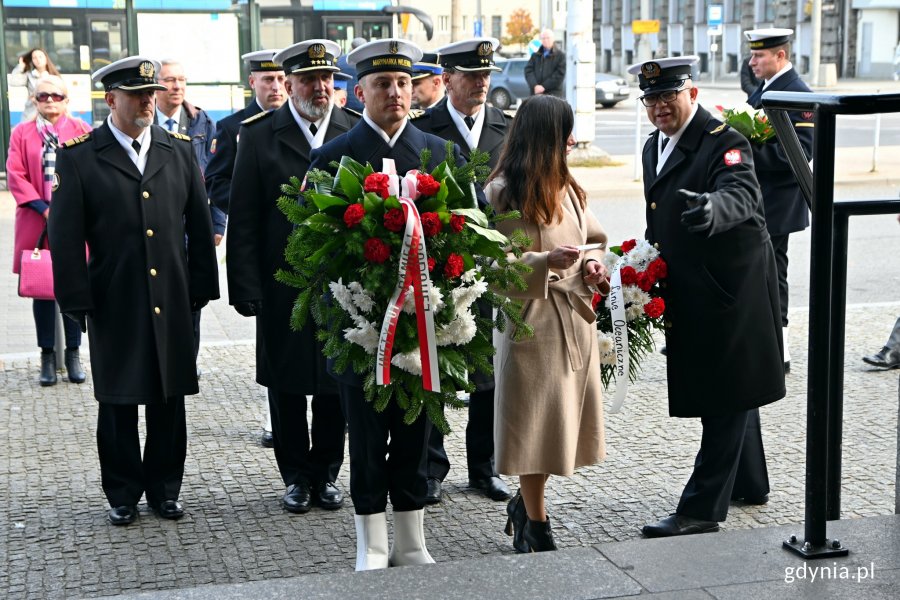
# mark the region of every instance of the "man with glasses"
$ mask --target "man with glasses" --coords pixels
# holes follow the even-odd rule
[[[629,73],[638,75],[648,118],[657,129],[648,139],[643,150],[644,190],[646,201],[647,237],[669,265],[664,291],[669,409],[670,416],[702,419],[702,438],[693,471],[674,514],[642,529],[648,538],[718,531],[718,522],[726,519],[730,500],[742,499],[747,504],[765,504],[769,488],[757,408],[785,397],[776,266],[748,140],[722,123],[697,103],[698,91],[691,78],[691,66],[699,59],[694,55],[640,63],[629,68]]]

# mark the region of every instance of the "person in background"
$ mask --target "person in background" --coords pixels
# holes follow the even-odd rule
[[[9,81],[10,85],[26,87],[28,97],[26,101],[22,116],[22,121],[34,119],[36,107],[33,98],[37,83],[43,79],[52,76],[60,77],[60,73],[43,48],[34,48],[19,57],[19,61],[10,76]]]
[[[741,89],[749,96],[754,93],[759,86],[761,82],[754,74],[753,70],[750,66],[751,55],[749,56],[742,61],[740,72],[740,77]]]
[[[412,106],[417,109],[425,110],[433,107],[445,97],[445,88],[442,75],[443,69],[439,62],[440,56],[435,53],[425,53],[421,62],[415,63],[412,79],[413,84],[412,99]]]
[[[37,110],[31,119],[21,123],[12,130],[6,167],[9,189],[17,205],[15,218],[13,272],[19,274],[22,250],[33,250],[38,244],[47,249],[46,230],[50,209],[57,153],[59,145],[92,130],[87,123],[69,115],[68,91],[62,80],[54,75],[37,80],[31,99]],[[56,344],[56,301],[33,299],[32,305],[38,344],[41,350],[40,386],[50,386],[57,384]],[[86,378],[80,360],[81,332],[77,324],[69,319],[64,319],[65,345],[65,364],[69,381],[82,384]]]
[[[605,456],[601,373],[595,315],[591,307],[594,287],[607,296],[610,288],[603,262],[608,238],[588,206],[586,195],[568,170],[566,156],[576,144],[573,133],[574,113],[566,101],[546,94],[525,99],[510,127],[506,145],[484,191],[497,213],[520,210],[521,218],[499,222],[496,229],[507,235],[522,229],[533,242],[519,259],[534,269],[526,277],[527,289],[507,294],[524,300],[522,314],[534,329],[534,338],[514,342],[515,331],[494,332],[495,358],[495,440],[498,472],[519,476],[520,490],[507,506],[507,534],[513,535],[513,546],[519,553],[557,550],[545,504],[545,488],[551,475],[570,477],[577,468],[599,463]],[[576,246],[597,243],[600,247],[582,252]]]
[[[564,88],[566,71],[566,59],[563,51],[555,47],[553,30],[545,29],[540,32],[541,47],[530,57],[524,71],[525,77],[532,95],[547,94],[565,98]]]
[[[862,360],[867,364],[884,369],[892,369],[900,367],[900,318],[898,318],[893,328],[888,340],[880,351],[871,355],[864,356]],[[898,221],[900,221],[900,215],[898,215]]]
[[[347,82],[347,91],[348,89],[346,109],[347,108],[357,113],[362,113],[364,107],[362,103],[353,92],[355,87],[358,82],[357,73],[355,66],[349,63],[347,59],[348,53],[344,53],[338,59],[337,66],[343,74],[350,76],[350,78]],[[350,43],[350,51],[351,51],[367,43],[367,39],[360,37],[354,37]]]
[[[346,108],[348,100],[348,83],[352,78],[348,75],[341,73],[335,73],[334,76],[334,96],[333,96],[335,105],[341,108]]]

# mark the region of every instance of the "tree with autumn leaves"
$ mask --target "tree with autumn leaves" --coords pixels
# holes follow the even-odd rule
[[[501,39],[501,43],[505,46],[509,46],[513,44],[519,44],[520,50],[524,50],[524,46],[530,42],[538,33],[538,29],[534,26],[530,12],[522,8],[517,8],[510,16],[506,25],[508,36]]]

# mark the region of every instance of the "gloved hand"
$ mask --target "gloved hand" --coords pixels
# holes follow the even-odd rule
[[[236,311],[241,315],[247,317],[254,317],[261,313],[262,300],[253,300],[251,301],[247,301],[237,302],[233,305]]]
[[[712,207],[709,201],[708,193],[698,194],[692,191],[684,189],[679,189],[676,193],[680,199],[683,199],[688,207],[681,215],[681,222],[691,233],[699,233],[705,231],[711,227],[713,219]]]
[[[67,313],[63,313],[65,317],[66,317],[78,324],[82,333],[86,333],[87,328],[86,325],[86,312],[69,312]]]
[[[209,299],[204,298],[202,299],[195,299],[191,301],[191,312],[198,312],[209,303]]]

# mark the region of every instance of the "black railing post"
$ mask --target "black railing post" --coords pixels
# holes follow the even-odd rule
[[[836,520],[840,518],[841,494],[842,432],[843,412],[844,354],[848,243],[849,213],[841,209],[839,204],[834,205],[834,233],[832,249],[831,326],[829,362],[830,379],[827,444],[827,472],[825,502],[825,520]]]

